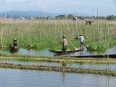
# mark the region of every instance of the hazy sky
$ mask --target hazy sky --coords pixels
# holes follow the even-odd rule
[[[97,13],[98,13],[99,16],[106,15],[104,16],[109,15],[116,15],[116,0],[0,0],[0,12],[5,11],[15,10],[18,11],[27,11],[31,10],[36,11],[40,11],[52,13],[73,13],[71,14],[76,13],[83,13],[91,15],[97,15]],[[98,12],[97,12],[97,8],[98,8]]]

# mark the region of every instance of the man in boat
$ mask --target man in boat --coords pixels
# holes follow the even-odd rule
[[[12,47],[18,46],[18,44],[16,38],[13,40]]]
[[[84,42],[84,38],[82,34],[81,33],[78,37],[78,39],[80,42],[80,48],[83,48]]]
[[[62,45],[62,53],[63,55],[67,54],[67,44],[68,46],[67,40],[64,34],[63,37],[61,38],[63,38],[61,43]]]

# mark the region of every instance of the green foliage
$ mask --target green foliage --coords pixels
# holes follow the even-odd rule
[[[89,46],[89,50],[94,51],[99,51],[106,50],[108,46],[108,44],[106,43],[97,43],[93,44],[90,44]]]
[[[109,47],[110,46],[111,47],[115,45],[116,45],[116,38],[114,38],[110,39]]]
[[[107,16],[107,20],[115,20],[116,18],[116,16],[112,15],[108,15],[110,16]]]
[[[107,49],[108,47],[108,42],[104,42],[102,43],[94,43],[89,45],[89,50],[92,51],[102,51]],[[110,39],[109,42],[109,47],[111,47],[115,45],[116,45],[116,39],[114,38],[115,39]]]
[[[0,25],[0,31],[1,41],[0,46],[4,45],[5,46],[9,46],[9,44],[11,44],[13,39],[16,38],[17,38],[19,45],[19,46],[24,47],[28,47],[29,43],[30,44],[35,48],[39,50],[44,48],[48,48],[52,49],[57,50],[62,48],[61,44],[60,44],[62,40],[62,35],[65,35],[68,41],[68,45],[67,49],[71,49],[74,47],[80,48],[79,47],[79,41],[75,39],[79,34],[83,34],[83,35],[85,38],[85,43],[89,45],[89,49],[92,50],[103,50],[107,49],[108,45],[107,45],[108,39],[108,26],[109,28],[110,34],[109,32],[110,42],[109,40],[110,44],[109,45],[111,46],[115,45],[116,42],[115,37],[116,39],[115,32],[115,25],[111,24],[107,24],[107,27],[104,23],[100,23],[99,25],[99,29],[96,22],[93,23],[95,24],[89,25],[85,25],[85,22],[78,20],[77,22],[72,20],[66,20],[66,19],[64,20],[27,20],[23,21],[23,20],[16,21],[16,20],[6,22],[4,26]],[[100,42],[103,41],[102,43]],[[3,32],[2,30],[3,28]]]
[[[98,50],[97,49],[97,44],[90,44],[89,46],[89,50],[94,51]]]

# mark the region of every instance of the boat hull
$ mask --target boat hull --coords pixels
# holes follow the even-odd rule
[[[71,56],[71,57],[84,58],[116,58],[116,54],[106,54],[102,55],[88,55],[76,56]]]
[[[67,53],[71,53],[81,51],[85,50],[83,49],[79,48],[81,49],[71,50],[67,50]],[[49,51],[57,53],[62,53],[62,50],[49,50]]]
[[[10,46],[10,51],[18,51],[18,46]]]

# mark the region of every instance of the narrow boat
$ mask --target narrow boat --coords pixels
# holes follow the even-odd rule
[[[9,49],[10,47],[10,51],[18,51],[18,46],[10,46]]]
[[[85,49],[81,48],[77,48],[79,49],[69,50],[67,50],[67,53],[78,52],[79,51],[83,51]],[[57,53],[62,53],[62,50],[49,50],[49,51]]]
[[[84,58],[89,58],[87,57],[92,58],[116,58],[116,54],[104,54],[102,55],[84,55],[80,56],[82,55],[78,56],[71,56],[71,57]]]

